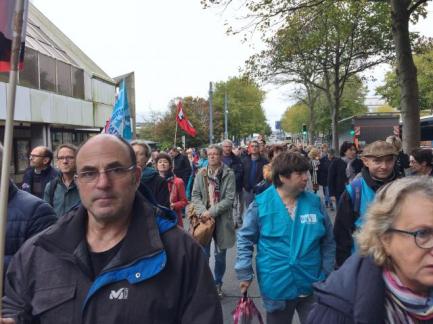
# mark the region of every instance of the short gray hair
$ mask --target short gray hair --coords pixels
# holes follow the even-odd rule
[[[145,141],[141,140],[134,140],[130,142],[130,144],[131,146],[138,145],[142,146],[144,148],[145,152],[147,158],[150,158],[151,154],[151,149],[150,147]]]
[[[209,151],[209,150],[213,149],[217,150],[220,156],[223,154],[223,151],[221,146],[216,144],[212,144],[208,146],[207,151],[208,153]]]
[[[433,178],[425,176],[414,176],[396,180],[382,187],[377,193],[374,201],[369,207],[365,216],[366,221],[360,232],[355,235],[359,246],[359,253],[364,256],[371,255],[377,265],[391,267],[391,262],[386,253],[381,238],[383,238],[392,226],[396,218],[401,213],[401,208],[403,203],[410,194],[421,193],[433,200]]]
[[[222,143],[222,145],[226,144],[230,144],[228,145],[233,146],[233,142],[231,140],[227,139],[225,139]]]

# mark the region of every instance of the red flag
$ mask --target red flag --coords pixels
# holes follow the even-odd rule
[[[9,72],[11,68],[10,67],[10,59],[12,46],[13,30],[13,21],[15,5],[16,0],[0,0],[0,72]],[[22,34],[21,38],[22,40],[20,52],[20,56],[19,69],[22,70],[23,68],[24,54],[24,43],[26,32],[26,25],[28,9],[28,2],[29,1],[25,0],[24,5],[24,10],[23,23]]]
[[[182,101],[180,100],[177,106],[177,109],[176,120],[181,129],[185,131],[189,136],[195,137],[197,133],[195,129],[189,121],[184,113],[183,108]]]

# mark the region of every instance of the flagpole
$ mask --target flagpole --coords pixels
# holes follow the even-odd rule
[[[7,107],[5,127],[3,157],[1,174],[0,195],[0,281],[0,292],[4,292],[3,285],[4,262],[5,242],[5,238],[7,219],[7,209],[9,190],[9,170],[12,150],[13,128],[13,123],[15,103],[19,59],[21,46],[21,38],[23,25],[24,9],[24,0],[17,0],[15,3],[15,7],[13,23],[13,35],[10,64],[11,68],[9,75],[9,80],[7,92]],[[2,299],[0,299],[0,315],[2,308]]]
[[[177,141],[177,135],[178,125],[177,118],[175,124],[176,124],[175,129],[174,143],[174,147],[177,147],[176,143]]]

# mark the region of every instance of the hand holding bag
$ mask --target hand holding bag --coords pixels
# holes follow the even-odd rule
[[[261,315],[257,308],[252,299],[247,297],[246,291],[243,296],[239,301],[236,307],[232,312],[234,324],[251,324],[256,323],[263,324],[263,320]]]
[[[187,215],[190,222],[190,226],[189,231],[191,235],[199,244],[203,246],[207,246],[211,242],[212,238],[215,228],[215,221],[212,217],[208,217],[206,220],[199,217],[196,212],[193,204],[190,204],[187,209]]]

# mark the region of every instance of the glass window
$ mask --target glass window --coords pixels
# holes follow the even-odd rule
[[[84,71],[73,66],[72,67],[72,96],[77,98],[84,99]]]
[[[40,74],[40,89],[56,92],[56,61],[52,58],[42,54],[39,54]]]
[[[71,67],[70,65],[60,61],[57,61],[57,77],[58,93],[67,96],[72,96],[71,74]]]
[[[7,83],[9,79],[9,73],[7,72],[0,72],[0,81],[3,82]]]
[[[38,53],[34,50],[30,48],[26,47],[25,49],[24,68],[19,74],[19,84],[28,87],[35,88],[39,89],[38,70],[38,56],[37,58]]]

